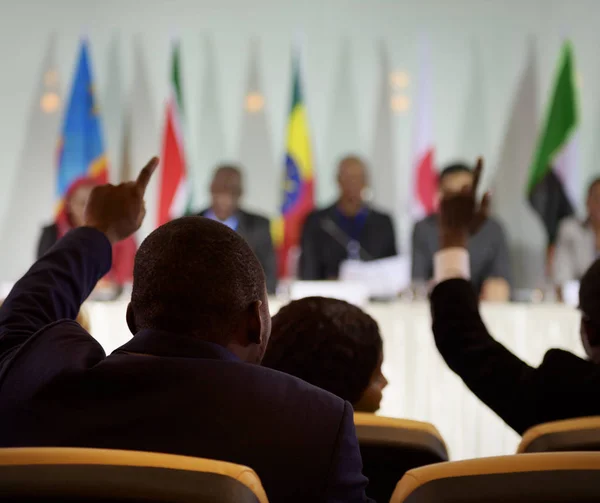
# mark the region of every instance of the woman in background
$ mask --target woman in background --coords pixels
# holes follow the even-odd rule
[[[84,211],[87,200],[92,190],[98,184],[91,178],[82,178],[75,181],[70,187],[65,197],[65,208],[60,213],[53,224],[44,227],[38,244],[37,259],[43,255],[63,236],[70,230],[84,225]],[[137,247],[134,237],[125,240],[113,245],[113,253],[112,268],[99,284],[104,287],[109,286],[121,287],[125,284],[131,282],[133,277],[133,268],[134,258]]]
[[[309,297],[294,301],[280,309],[272,320],[272,333],[262,365],[293,375],[349,401],[357,412],[375,412],[379,409],[383,390],[388,383],[382,372],[383,353],[382,340],[377,323],[361,309],[344,301],[320,297]]]

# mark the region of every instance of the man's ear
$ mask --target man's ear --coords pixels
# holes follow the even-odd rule
[[[262,342],[263,327],[262,326],[263,323],[261,318],[261,314],[260,310],[262,305],[262,301],[255,301],[249,306],[248,311],[248,319],[247,330],[248,338],[249,342],[255,344],[260,345]]]
[[[133,336],[137,333],[137,329],[135,321],[135,318],[131,303],[129,303],[127,307],[126,316],[126,321],[129,329]]]

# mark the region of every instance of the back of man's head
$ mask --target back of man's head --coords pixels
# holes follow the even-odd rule
[[[580,282],[579,300],[580,304],[580,308],[584,315],[593,321],[595,325],[600,326],[600,258],[592,264],[583,276]]]
[[[600,260],[598,258],[586,272],[580,281],[579,300],[579,306],[582,314],[581,333],[583,345],[590,359],[597,363],[600,363]]]
[[[133,332],[149,329],[188,334],[231,348],[243,360],[260,361],[270,333],[270,322],[266,297],[264,273],[256,257],[244,239],[224,225],[202,217],[184,217],[170,222],[158,228],[147,237],[138,250],[135,261],[131,309],[127,319]]]

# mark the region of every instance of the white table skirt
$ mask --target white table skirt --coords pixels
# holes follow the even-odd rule
[[[379,323],[384,342],[384,372],[390,383],[385,391],[380,414],[431,422],[437,426],[447,443],[452,459],[457,459],[513,453],[520,438],[473,395],[456,375],[449,370],[437,351],[431,334],[429,308],[426,303],[393,303],[372,303],[366,309]],[[559,347],[584,355],[579,336],[579,316],[576,310],[562,305],[489,304],[482,307],[484,320],[494,336],[517,355],[532,365],[538,366],[548,348]],[[87,303],[87,309],[91,320],[92,333],[108,353],[123,344],[131,337],[125,322],[126,300],[107,303]],[[281,305],[277,300],[271,300],[271,312],[275,313]]]

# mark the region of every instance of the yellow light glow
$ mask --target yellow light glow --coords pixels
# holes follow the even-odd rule
[[[252,113],[256,113],[262,110],[264,106],[264,97],[260,93],[254,92],[250,93],[246,96],[245,103],[245,107],[248,112]]]
[[[409,86],[410,82],[410,78],[407,72],[403,71],[394,71],[390,73],[390,84],[393,88],[398,89],[405,89]]]
[[[46,71],[44,75],[44,81],[45,85],[49,87],[56,86],[58,83],[58,72],[55,70],[51,69],[51,70]]]
[[[45,113],[53,113],[57,111],[60,105],[60,98],[57,93],[51,92],[45,92],[41,98],[40,103],[41,110]]]
[[[400,113],[408,111],[410,107],[410,99],[405,95],[399,94],[401,95],[396,95],[391,98],[390,105],[391,109],[396,113]]]

